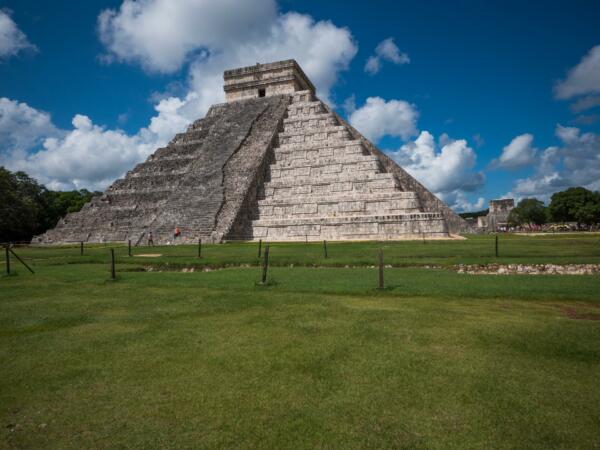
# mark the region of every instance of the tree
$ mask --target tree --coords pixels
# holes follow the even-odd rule
[[[100,194],[99,192],[92,193],[85,189],[65,192],[50,191],[23,172],[13,173],[3,167],[0,167],[0,242],[28,241],[35,235],[40,234],[55,226],[60,219],[68,213],[79,211],[85,203],[91,200],[92,196]]]
[[[575,219],[579,225],[580,222],[587,225],[591,225],[600,222],[600,200],[596,203],[587,203],[579,207],[575,212]]]
[[[593,223],[599,221],[600,217],[595,212],[600,204],[600,194],[581,187],[574,187],[552,195],[549,209],[552,220],[559,222],[577,222],[578,226],[582,223]]]
[[[28,240],[43,227],[44,219],[44,196],[46,189],[23,172],[13,173],[0,166],[0,242]]]
[[[473,212],[467,212],[459,213],[459,216],[463,218],[464,219],[469,219],[471,218],[475,219],[482,216],[487,216],[489,212],[489,209],[484,209],[486,210],[482,210]]]
[[[510,225],[523,225],[530,224],[541,225],[547,222],[547,213],[546,208],[543,202],[534,198],[522,199],[518,204],[511,212],[509,215],[508,221]]]

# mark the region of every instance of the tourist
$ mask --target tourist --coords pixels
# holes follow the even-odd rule
[[[181,235],[181,231],[180,231],[179,227],[176,227],[175,229],[174,236],[174,240],[175,240]]]
[[[153,236],[152,232],[149,232],[148,239],[148,246],[154,246],[153,237]]]

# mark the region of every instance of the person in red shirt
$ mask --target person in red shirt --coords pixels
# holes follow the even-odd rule
[[[176,226],[174,234],[174,239],[178,238],[181,234],[181,232],[178,226],[177,228]]]

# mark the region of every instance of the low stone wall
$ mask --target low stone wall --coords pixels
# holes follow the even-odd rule
[[[498,275],[510,275],[514,274],[525,275],[596,275],[600,274],[600,264],[570,264],[566,265],[546,264],[510,264],[506,265],[498,264],[476,265],[465,265],[461,264],[456,267],[458,273],[477,275],[483,275],[487,274]]]

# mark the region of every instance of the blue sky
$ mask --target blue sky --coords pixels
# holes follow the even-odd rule
[[[0,3],[0,164],[27,171],[54,189],[85,188],[102,189],[206,111],[209,105],[222,100],[220,76],[224,68],[295,57],[318,87],[318,93],[362,132],[456,209],[472,209],[501,196],[548,198],[553,192],[574,184],[600,190],[600,46],[600,3],[588,1],[550,2],[483,1],[361,2],[270,0],[212,2],[185,0],[50,2],[19,0]]]

